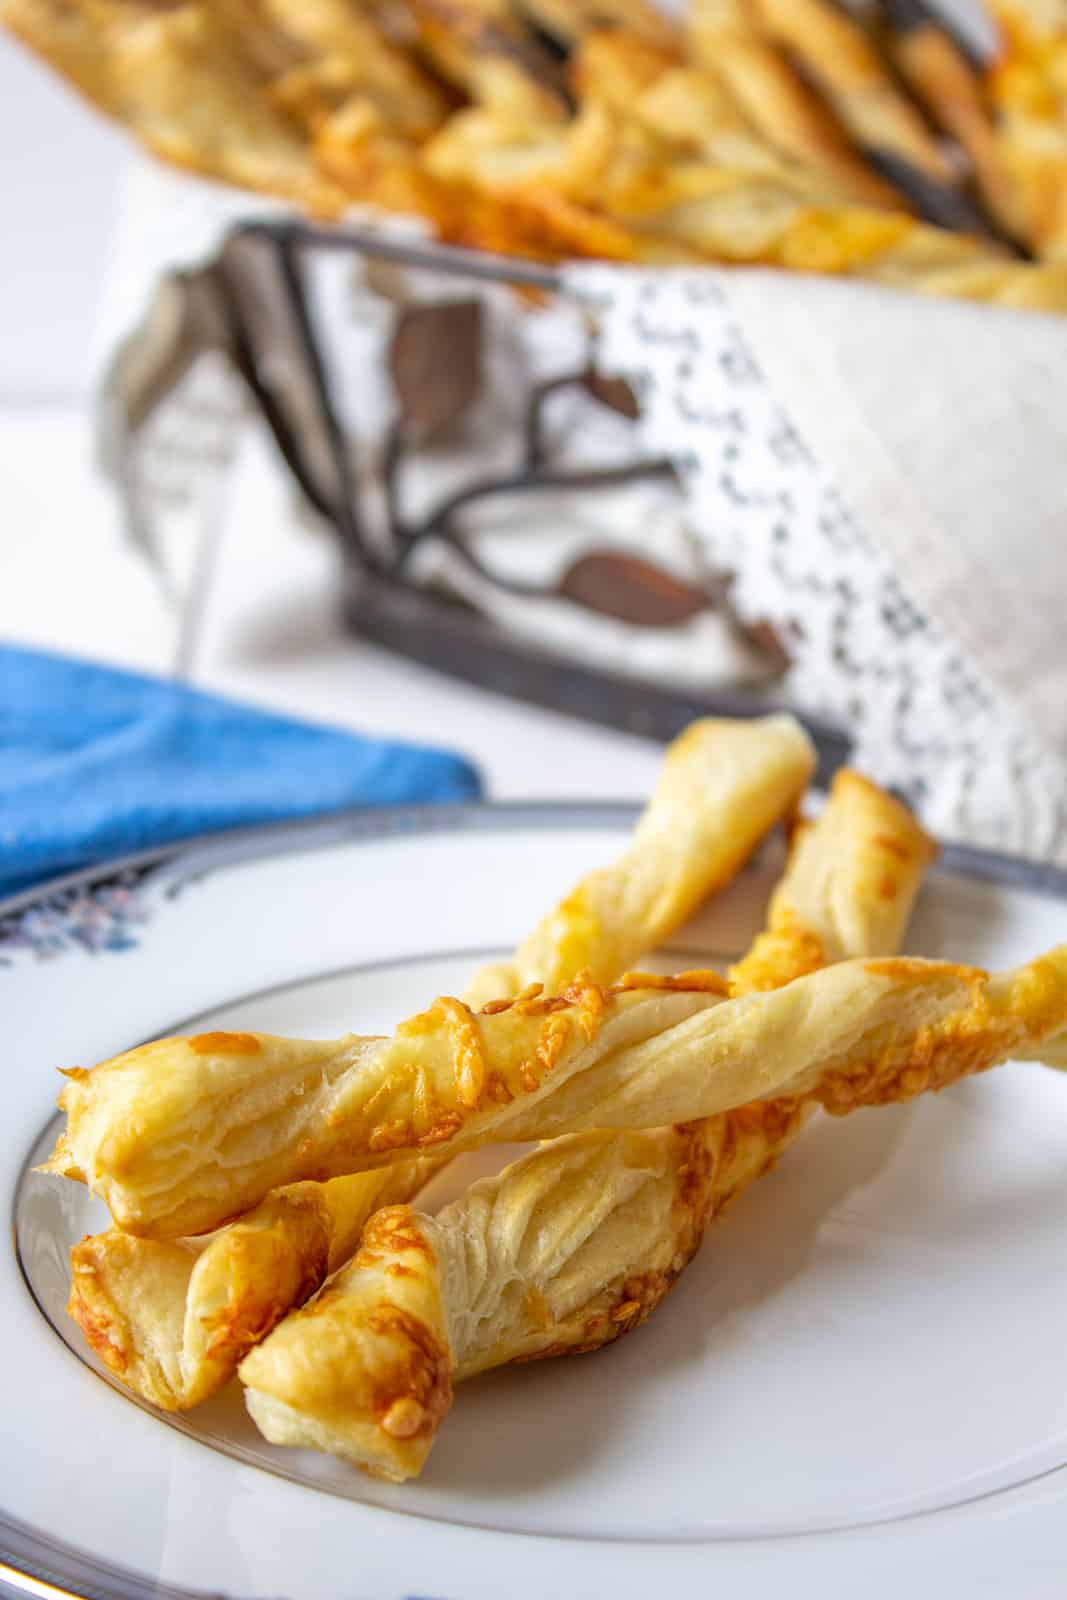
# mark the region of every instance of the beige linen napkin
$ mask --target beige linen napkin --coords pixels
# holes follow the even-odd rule
[[[569,287],[594,303],[602,322],[604,365],[628,374],[640,389],[649,445],[672,451],[683,469],[695,527],[712,563],[736,573],[735,599],[744,614],[767,619],[789,639],[794,658],[790,684],[798,702],[852,728],[861,765],[914,797],[929,824],[951,838],[1067,861],[1067,652],[1061,620],[1067,611],[1067,320],[964,303],[931,301],[860,283],[746,269],[638,270],[589,266],[568,270]]]

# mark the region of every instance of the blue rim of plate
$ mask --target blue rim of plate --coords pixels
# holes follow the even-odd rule
[[[211,872],[245,862],[327,849],[355,841],[434,833],[570,826],[588,828],[632,825],[642,808],[636,801],[518,801],[405,806],[398,808],[344,810],[322,817],[205,834],[117,858],[52,879],[0,901],[0,949],[5,929],[36,907],[63,902],[97,886],[132,874],[140,882],[150,877],[167,899]],[[173,1587],[64,1544],[49,1533],[30,1527],[0,1510],[0,1592],[35,1595],[50,1600],[237,1600],[217,1592]],[[945,845],[932,875],[968,878],[1067,901],[1067,869],[964,845]]]

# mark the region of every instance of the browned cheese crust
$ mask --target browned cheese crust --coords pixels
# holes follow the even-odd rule
[[[799,978],[777,991],[725,998],[723,980],[713,973],[632,976],[607,990],[581,983],[560,998],[531,994],[474,1016],[452,999],[403,1024],[390,1041],[306,1042],[256,1036],[258,1054],[198,1053],[197,1041],[162,1041],[74,1079],[62,1094],[69,1125],[45,1170],[87,1178],[126,1230],[163,1238],[217,1225],[283,1183],[372,1169],[429,1147],[442,1155],[501,1141],[548,1138],[589,1128],[636,1128],[716,1114],[755,1099],[814,1095],[833,1109],[909,1095],[1021,1055],[1059,1063],[1067,1027],[1067,948],[1059,948],[1025,967],[995,977],[946,962],[850,960]]]
[[[71,1289],[67,1309],[95,1353],[124,1385],[166,1411],[185,1410],[206,1400],[233,1376],[241,1359],[279,1320],[315,1292],[354,1251],[365,1221],[377,1207],[413,1197],[441,1164],[425,1157],[371,1174],[337,1179],[327,1184],[302,1183],[276,1191],[236,1223],[201,1239],[143,1240],[115,1229],[83,1239],[71,1252]]]
[[[593,1133],[555,1141],[479,1184],[434,1218],[401,1206],[377,1213],[353,1262],[302,1312],[287,1318],[241,1365],[249,1410],[266,1436],[277,1443],[327,1449],[380,1476],[400,1479],[418,1473],[452,1399],[453,1383],[502,1364],[594,1351],[640,1326],[667,1294],[693,1255],[710,1221],[773,1162],[804,1124],[805,1108],[779,1106],[743,1109],[690,1129],[665,1128],[608,1139]]]

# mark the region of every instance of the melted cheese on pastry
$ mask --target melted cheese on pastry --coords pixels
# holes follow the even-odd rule
[[[1067,946],[1023,968],[994,978],[977,969],[918,959],[855,960],[809,974],[776,991],[725,999],[723,981],[713,974],[631,978],[610,990],[582,984],[562,997],[533,996],[476,1013],[446,998],[383,1041],[300,1042],[261,1035],[161,1041],[72,1079],[62,1095],[69,1125],[45,1169],[86,1180],[126,1230],[163,1238],[215,1227],[283,1183],[372,1169],[414,1153],[449,1154],[493,1142],[547,1138],[594,1127],[622,1129],[693,1120],[762,1098],[813,1094],[832,1112],[904,1097],[1021,1055],[1059,1062],[1067,1029]]]
[[[184,1410],[207,1399],[232,1377],[242,1357],[285,1315],[309,1297],[354,1252],[367,1219],[377,1208],[413,1197],[441,1163],[424,1157],[375,1172],[339,1178],[325,1184],[304,1183],[277,1190],[239,1221],[205,1238],[174,1240],[141,1239],[114,1229],[82,1240],[71,1252],[71,1290],[67,1309],[98,1356],[123,1384],[164,1410]]]
[[[425,1158],[368,1174],[276,1190],[249,1213],[205,1239],[145,1240],[116,1229],[82,1241],[71,1253],[72,1290],[68,1309],[95,1350],[126,1386],[165,1409],[184,1409],[204,1401],[231,1376],[242,1356],[287,1312],[304,1301],[355,1249],[363,1223],[374,1207],[410,1198],[436,1161]],[[769,823],[795,801],[795,788],[812,764],[808,740],[788,718],[773,717],[742,725],[709,721],[695,725],[668,750],[661,782],[630,847],[614,868],[591,876],[569,899],[572,903],[585,892],[606,909],[594,938],[575,944],[573,925],[558,911],[543,924],[523,960],[524,975],[535,980],[540,969],[569,980],[568,955],[582,954],[610,979],[619,975],[610,961],[643,953],[647,941],[669,933],[693,900],[755,836],[749,796],[761,777],[770,792],[758,815]],[[517,968],[514,962],[478,973],[473,992],[487,999],[515,993]],[[666,874],[667,898],[650,897],[648,887],[659,873]],[[709,852],[706,841],[717,828],[724,835],[724,847]]]
[[[381,1353],[365,1339],[365,1319],[388,1303],[391,1224],[384,1220],[370,1259],[361,1257],[305,1317],[291,1318],[242,1370],[250,1413],[271,1441],[325,1448],[375,1472],[399,1478],[419,1471],[444,1413],[445,1384],[507,1362],[593,1350],[638,1326],[661,1301],[698,1248],[707,1225],[748,1182],[769,1169],[814,1109],[813,1102],[780,1101],[757,1105],[689,1124],[637,1133],[573,1135],[550,1142],[497,1178],[478,1185],[436,1220],[406,1213],[399,1231],[423,1242],[416,1266],[427,1282],[419,1347],[438,1351],[437,1405],[431,1412],[410,1390],[398,1410],[366,1404],[376,1389],[361,1363]],[[820,819],[796,831],[786,872],[770,903],[767,928],[731,975],[736,988],[769,988],[840,956],[891,955],[896,949],[933,846],[904,807],[848,771],[838,774]],[[325,1376],[317,1361],[323,1327],[336,1358]],[[418,1419],[413,1433],[398,1442],[390,1417]]]

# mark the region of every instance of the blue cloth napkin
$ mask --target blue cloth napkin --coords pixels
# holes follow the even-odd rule
[[[0,646],[0,896],[12,893],[51,876],[203,832],[323,813],[351,806],[377,806],[477,798],[482,787],[475,767],[459,756],[291,720],[170,682],[24,648]]]

